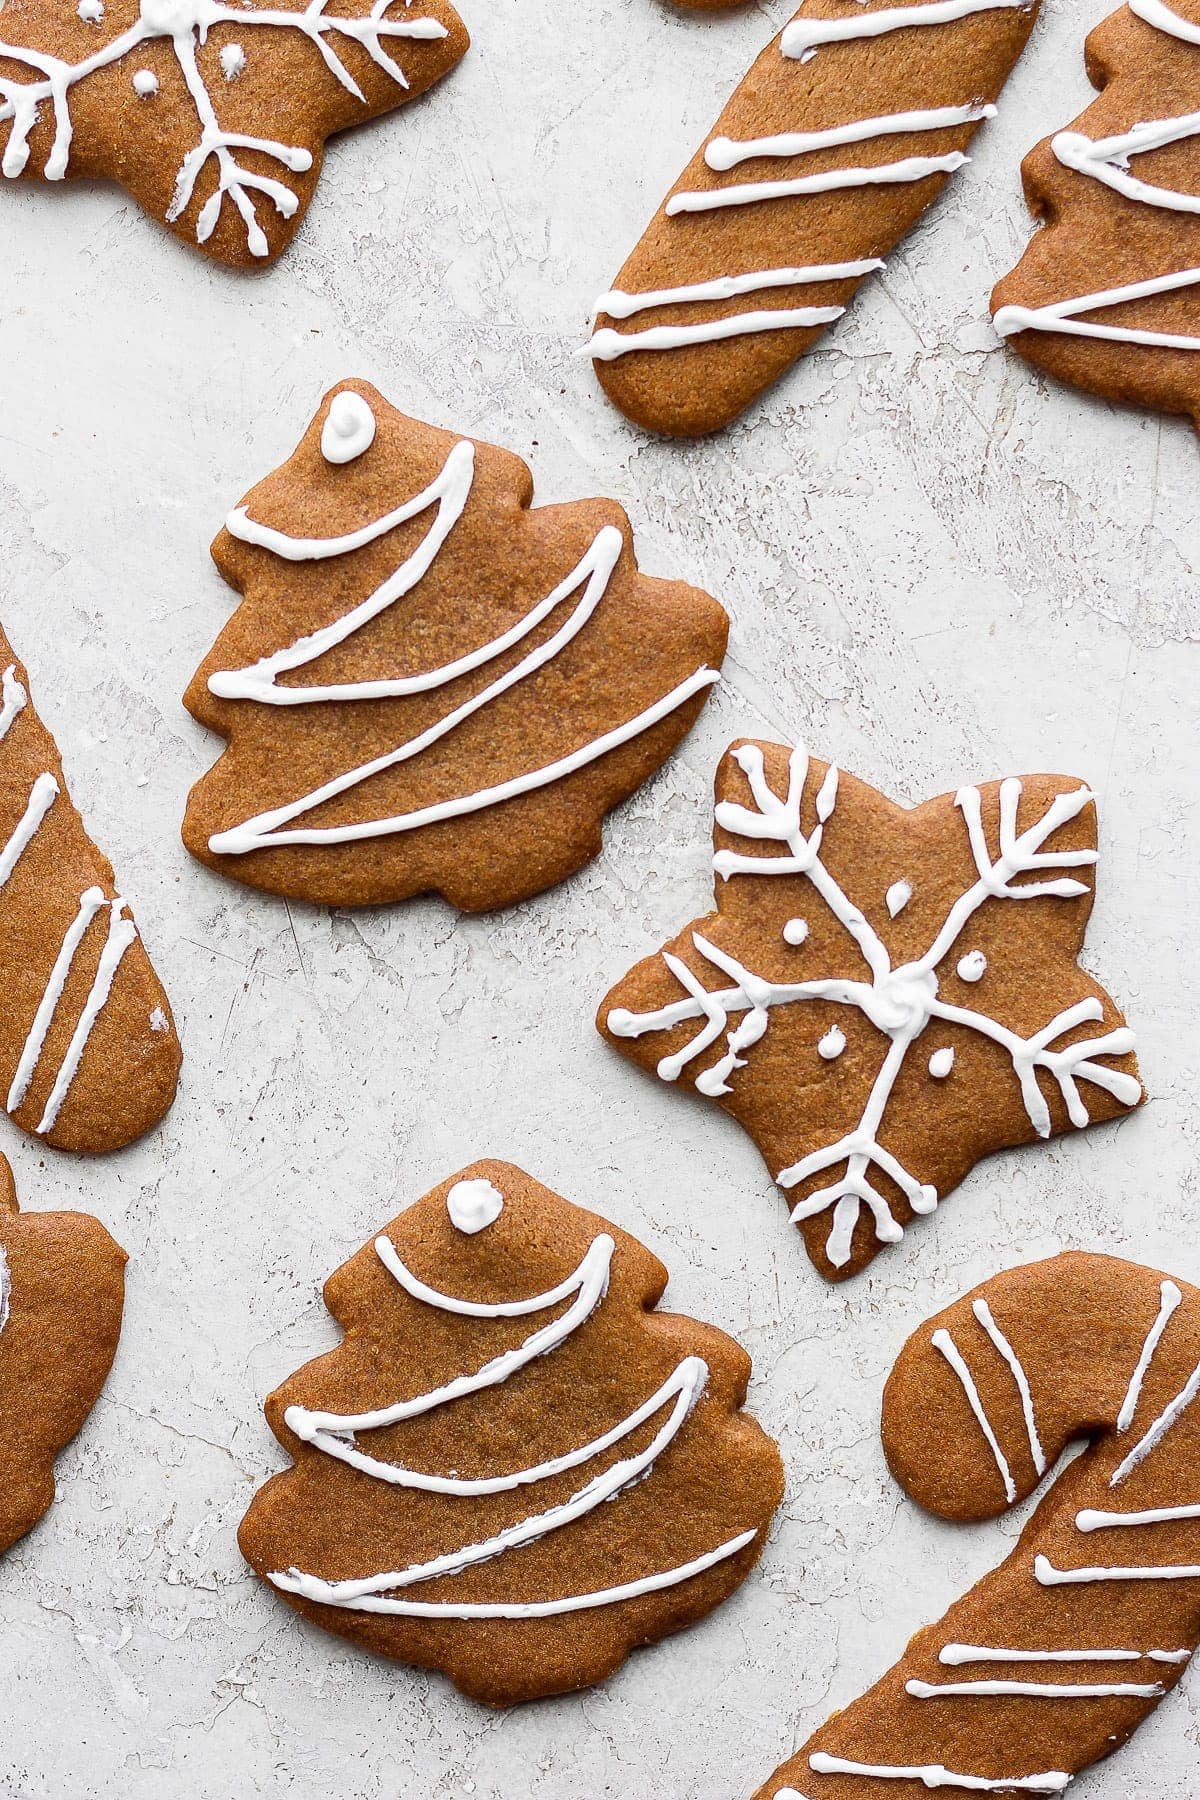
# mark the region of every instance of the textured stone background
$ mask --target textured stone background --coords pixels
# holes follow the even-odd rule
[[[1087,98],[1080,45],[1103,0],[1053,0],[968,169],[816,354],[737,428],[698,447],[651,443],[616,418],[573,353],[590,305],[786,4],[705,20],[649,0],[462,0],[476,42],[467,63],[424,103],[335,145],[310,221],[279,268],[255,278],[207,267],[113,192],[12,185],[0,195],[0,584],[4,611],[89,822],[117,865],[176,1005],[188,1060],[179,1104],[154,1139],[102,1164],[54,1158],[5,1133],[26,1204],[90,1207],[132,1252],[125,1339],[104,1399],[62,1466],[59,1506],[0,1566],[1,1791],[29,1800],[119,1793],[131,1800],[334,1795],[427,1800],[737,1800],[1010,1544],[1020,1521],[959,1533],[922,1518],[889,1481],[876,1434],[881,1386],[900,1342],[926,1314],[996,1268],[1072,1245],[1113,1249],[1200,1279],[1196,1184],[1200,851],[1196,797],[1198,448],[1186,423],[1118,412],[1041,382],[993,342],[984,299],[1026,238],[1018,156]],[[706,1626],[634,1660],[602,1690],[500,1718],[473,1708],[441,1681],[369,1661],[301,1625],[243,1572],[233,1530],[253,1487],[279,1459],[259,1412],[268,1387],[335,1337],[318,1297],[321,1279],[409,1197],[479,1153],[506,1155],[645,1238],[673,1268],[670,1302],[736,1332],[755,1355],[754,1407],[785,1450],[789,1494],[759,1574]],[[185,791],[215,753],[177,698],[233,601],[207,562],[207,545],[229,504],[287,453],[327,383],[365,374],[411,412],[501,442],[532,460],[541,500],[614,493],[629,507],[646,569],[692,578],[722,597],[736,622],[725,684],[680,758],[611,822],[605,855],[565,888],[499,917],[462,921],[434,901],[356,917],[271,903],[193,867],[176,837]],[[1138,1025],[1153,1104],[1130,1122],[980,1166],[949,1203],[849,1288],[827,1292],[813,1275],[751,1145],[713,1109],[657,1089],[601,1046],[589,1020],[608,983],[706,901],[710,771],[728,738],[743,731],[795,734],[901,797],[917,798],[970,777],[1049,767],[1086,776],[1101,795],[1102,863],[1088,959]],[[1080,1800],[1195,1800],[1200,1722],[1191,1678],[1112,1767],[1079,1781]]]

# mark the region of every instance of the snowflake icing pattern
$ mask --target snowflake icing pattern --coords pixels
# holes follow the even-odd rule
[[[158,41],[168,43],[194,110],[198,138],[180,164],[165,220],[174,226],[192,202],[200,176],[210,161],[215,165],[216,186],[197,214],[195,236],[201,246],[211,240],[227,196],[243,220],[247,249],[254,258],[267,258],[274,252],[258,216],[254,196],[269,202],[284,221],[294,219],[302,200],[292,185],[247,163],[245,153],[254,153],[292,174],[307,174],[315,161],[310,148],[223,128],[196,53],[216,26],[231,25],[248,34],[286,32],[305,39],[343,90],[369,111],[376,111],[339,52],[354,43],[409,98],[410,80],[385,47],[389,40],[436,42],[452,35],[438,18],[411,15],[412,0],[375,0],[368,15],[357,17],[327,12],[327,0],[312,0],[301,10],[224,5],[217,0],[139,0],[138,19],[89,55],[74,62],[27,45],[8,43],[0,28],[0,62],[15,64],[30,72],[27,79],[0,76],[0,125],[9,125],[0,170],[9,180],[23,175],[30,161],[30,138],[47,106],[52,113],[53,141],[41,170],[46,180],[59,181],[67,177],[72,143],[71,89]],[[226,43],[219,54],[220,71],[227,84],[239,78],[248,56],[240,43]],[[133,90],[142,101],[157,102],[161,90],[157,74],[139,66],[130,77]],[[105,18],[104,0],[78,0],[77,18],[98,29]],[[461,55],[461,46],[450,56],[447,67]]]
[[[722,831],[751,842],[781,846],[780,854],[760,855],[722,847],[714,857],[714,870],[723,883],[733,876],[806,878],[866,966],[866,979],[840,976],[789,982],[766,979],[698,929],[685,935],[714,974],[711,985],[668,948],[660,959],[686,996],[641,1012],[604,1002],[602,1025],[612,1040],[634,1040],[701,1021],[695,1033],[656,1063],[658,1076],[671,1083],[724,1038],[724,1052],[693,1078],[697,1091],[712,1098],[734,1094],[730,1082],[768,1032],[775,1010],[817,1001],[854,1010],[888,1042],[853,1128],[776,1171],[782,1188],[809,1187],[790,1212],[795,1223],[832,1213],[824,1254],[835,1273],[870,1259],[879,1244],[895,1242],[904,1234],[889,1192],[896,1189],[912,1214],[929,1214],[939,1203],[938,1189],[914,1175],[886,1145],[889,1103],[915,1044],[934,1020],[991,1041],[1008,1058],[1027,1122],[1026,1137],[1047,1138],[1056,1127],[1039,1075],[1060,1095],[1067,1122],[1080,1129],[1093,1121],[1079,1084],[1102,1090],[1116,1102],[1103,1116],[1140,1104],[1143,1089],[1133,1072],[1099,1059],[1132,1057],[1135,1036],[1122,1021],[1096,1035],[1077,1033],[1104,1020],[1107,1012],[1098,990],[1062,1009],[1027,1036],[982,1011],[954,1003],[941,995],[938,969],[960,944],[968,924],[988,901],[1075,900],[1090,895],[1090,886],[1069,872],[1095,864],[1095,848],[1045,849],[1056,833],[1095,800],[1086,786],[1057,794],[1031,824],[1017,828],[1023,783],[1011,777],[998,785],[998,847],[989,847],[981,789],[966,786],[953,797],[965,827],[975,878],[961,889],[924,954],[894,966],[886,944],[822,859],[822,841],[838,803],[839,770],[829,765],[815,797],[816,819],[806,836],[801,816],[810,759],[801,747],[788,758],[786,797],[773,791],[761,746],[742,743],[730,755],[749,788],[752,807],[719,796],[715,817]],[[957,961],[956,975],[973,986],[984,976],[988,958],[969,949]],[[847,1038],[836,1023],[823,1035],[817,1050],[825,1065],[837,1062]],[[929,1078],[940,1086],[954,1067],[954,1050],[943,1045],[928,1058]],[[886,890],[885,907],[893,919],[910,902],[912,885],[901,877]],[[781,928],[784,943],[798,949],[808,938],[807,921],[789,917]],[[852,1244],[864,1208],[873,1223],[875,1243]],[[813,1188],[813,1181],[830,1171],[840,1171],[831,1183]],[[1009,1130],[992,1147],[1016,1141]]]

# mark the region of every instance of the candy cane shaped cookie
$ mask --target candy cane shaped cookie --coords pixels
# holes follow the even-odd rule
[[[919,1329],[904,1346],[886,1387],[881,1433],[892,1473],[911,1496],[933,1513],[962,1523],[994,1517],[1030,1495],[1069,1444],[1084,1438],[1089,1446],[1048,1489],[1007,1559],[953,1605],[941,1621],[916,1633],[898,1664],[866,1693],[828,1721],[756,1794],[757,1800],[884,1800],[934,1789],[952,1794],[1057,1794],[1081,1771],[1118,1748],[1179,1680],[1200,1637],[1200,1315],[1200,1292],[1145,1268],[1105,1256],[1070,1253],[997,1276]]]
[[[695,436],[724,426],[785,371],[845,309],[860,283],[915,223],[966,158],[967,145],[994,104],[1034,25],[1038,0],[929,0],[900,6],[887,0],[807,0],[790,24],[760,55],[620,272],[612,290],[596,301],[593,333],[587,347],[609,399],[630,419],[652,430]]]

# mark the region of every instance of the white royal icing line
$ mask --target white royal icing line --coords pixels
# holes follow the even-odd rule
[[[458,1230],[468,1235],[473,1235],[495,1222],[502,1212],[504,1202],[501,1194],[489,1180],[479,1178],[455,1182],[449,1190],[446,1201],[448,1216]]]
[[[320,441],[323,457],[332,464],[341,465],[355,460],[369,449],[376,435],[376,421],[374,413],[367,401],[353,390],[343,390],[335,395],[327,412]]]
[[[5,1249],[0,1244],[0,1333],[4,1330],[10,1316],[11,1302],[11,1273]]]
[[[1123,1434],[1129,1430],[1133,1422],[1145,1378],[1170,1319],[1181,1303],[1183,1294],[1173,1281],[1164,1279],[1160,1289],[1161,1301],[1159,1311],[1146,1339],[1116,1422],[1118,1432]]]
[[[1093,141],[1080,132],[1062,131],[1051,140],[1051,149],[1062,165],[1140,204],[1176,213],[1200,213],[1200,197],[1140,181],[1130,170],[1130,158],[1200,134],[1200,111],[1171,118],[1138,122],[1128,132]],[[1078,319],[1080,313],[1103,310],[1130,301],[1200,285],[1200,269],[1192,268],[1037,307],[1011,305],[1000,308],[994,316],[994,327],[1002,338],[1027,329],[1156,347],[1200,351],[1200,336],[1112,326]],[[1184,43],[1200,46],[1200,29],[1158,0],[1130,0],[1129,11],[1153,28]]]
[[[1200,1392],[1200,1363],[1197,1363],[1183,1388],[1169,1404],[1128,1454],[1110,1478],[1110,1487],[1116,1487],[1150,1456]]]
[[[1185,1505],[1124,1513],[1087,1509],[1077,1512],[1075,1520],[1076,1528],[1084,1534],[1103,1529],[1140,1527],[1182,1520],[1200,1519],[1200,1505]]]
[[[1035,1561],[1035,1577],[1042,1586],[1161,1580],[1200,1579],[1200,1567],[1191,1565],[1169,1566],[1143,1566],[1121,1567],[1096,1566],[1067,1570],[1059,1570],[1043,1555],[1038,1555]]]
[[[1143,1652],[1131,1649],[1016,1650],[1002,1647],[949,1643],[939,1652],[939,1661],[946,1666],[960,1666],[979,1662],[1015,1664],[1042,1663],[1061,1663],[1122,1662],[1149,1660],[1161,1663],[1180,1664],[1190,1660],[1192,1650],[1168,1651],[1155,1649]]]
[[[1165,1692],[1162,1683],[1060,1684],[997,1680],[936,1684],[910,1678],[905,1684],[906,1692],[912,1697],[923,1700],[954,1697],[991,1696],[1027,1697],[1055,1700],[1083,1700],[1108,1697],[1137,1698],[1160,1698]]]
[[[935,0],[930,4],[883,9],[852,16],[826,19],[797,17],[783,31],[780,52],[789,59],[808,60],[810,52],[823,45],[873,37],[912,27],[929,27],[953,22],[976,13],[1008,9],[1028,10],[1033,0]]]
[[[1124,1027],[1055,1049],[1051,1046],[1079,1025],[1104,1018],[1099,999],[1084,1000],[1065,1009],[1027,1039],[983,1013],[941,1000],[936,969],[952,951],[976,912],[990,899],[1024,901],[1035,896],[1074,899],[1090,892],[1088,885],[1066,874],[1015,884],[1019,874],[1093,866],[1095,850],[1044,851],[1043,844],[1094,800],[1086,786],[1057,796],[1024,832],[1016,826],[1022,783],[1010,778],[999,786],[998,854],[986,842],[979,789],[963,788],[957,794],[979,878],[958,896],[922,958],[894,968],[888,948],[822,862],[822,834],[836,807],[837,771],[831,766],[816,801],[817,824],[806,837],[800,820],[809,757],[800,745],[791,753],[786,796],[771,790],[760,748],[744,744],[733,755],[747,779],[753,806],[723,800],[715,811],[720,827],[753,843],[776,842],[787,853],[768,857],[721,849],[712,861],[718,879],[805,875],[843,929],[870,971],[870,981],[842,978],[790,983],[768,982],[695,931],[691,942],[706,962],[732,980],[732,986],[710,989],[672,952],[663,954],[686,997],[647,1014],[616,1007],[607,1015],[607,1028],[618,1038],[668,1031],[688,1020],[705,1021],[690,1042],[657,1063],[659,1077],[672,1082],[728,1030],[728,1052],[722,1062],[694,1078],[700,1092],[719,1095],[727,1072],[742,1065],[735,1053],[764,1036],[772,1008],[816,999],[854,1007],[891,1040],[856,1129],[775,1175],[785,1189],[844,1162],[845,1176],[794,1205],[791,1216],[796,1222],[830,1209],[834,1215],[825,1253],[836,1268],[849,1261],[852,1236],[863,1206],[869,1208],[879,1242],[897,1242],[904,1232],[886,1195],[869,1180],[873,1166],[895,1181],[914,1213],[928,1213],[937,1206],[937,1190],[913,1177],[878,1139],[886,1107],[910,1048],[933,1018],[957,1024],[989,1038],[1008,1052],[1030,1123],[1039,1136],[1049,1136],[1053,1121],[1036,1076],[1042,1070],[1056,1082],[1071,1124],[1079,1128],[1090,1120],[1077,1083],[1086,1081],[1131,1106],[1142,1096],[1137,1079],[1094,1059],[1128,1053],[1134,1046],[1133,1032]],[[983,953],[975,951],[958,965],[983,974]],[[744,1012],[749,1018],[730,1027],[730,1014]]]
[[[26,707],[28,698],[25,688],[15,676],[15,665],[11,665],[4,672],[2,679],[2,695],[0,695],[0,742],[4,739],[18,716]]]
[[[975,1791],[1004,1793],[1010,1790],[1039,1794],[1063,1792],[1073,1777],[1060,1771],[1049,1771],[1021,1777],[984,1778],[951,1771],[942,1765],[896,1766],[859,1763],[818,1751],[810,1755],[809,1763],[814,1772],[824,1774],[848,1774],[883,1779],[919,1781],[927,1788],[954,1787]]]
[[[712,138],[704,150],[704,161],[713,171],[724,172],[744,161],[764,157],[795,157],[823,149],[871,140],[879,137],[950,128],[995,117],[997,110],[994,105],[980,103],[904,112],[862,119],[840,126],[818,131],[786,133],[749,139]]]
[[[682,190],[669,197],[664,210],[668,216],[701,213],[776,199],[879,185],[908,185],[939,173],[954,173],[970,160],[964,153],[955,151],[935,156],[915,156],[884,164],[834,169],[811,175],[772,181],[762,181],[704,190]]]
[[[6,885],[24,851],[33,839],[59,794],[59,785],[52,775],[46,773],[38,776],[32,787],[24,814],[0,852],[0,890]]]
[[[75,1030],[60,1066],[41,1119],[36,1129],[40,1135],[52,1129],[77,1073],[92,1030],[109,997],[118,968],[127,950],[137,938],[137,930],[132,921],[121,916],[124,902],[117,898],[109,904],[110,918],[107,938],[91,988]]]
[[[1046,1472],[1047,1459],[1038,1434],[1032,1394],[1026,1373],[1011,1344],[996,1324],[987,1300],[977,1299],[973,1304],[973,1313],[1010,1369],[1019,1393],[1033,1463],[1039,1478]]]
[[[212,674],[209,690],[223,698],[286,706],[380,698],[432,691],[492,661],[522,640],[582,587],[582,594],[561,627],[514,666],[414,738],[290,801],[209,838],[214,854],[243,855],[259,849],[301,844],[346,843],[397,834],[481,810],[557,782],[640,735],[719,679],[719,672],[703,666],[640,714],[553,762],[484,789],[398,815],[339,826],[286,829],[295,819],[424,751],[554,658],[579,634],[604,599],[623,550],[623,535],[613,526],[602,527],[573,571],[507,632],[443,667],[393,679],[301,687],[278,685],[278,675],[309,665],[409,593],[426,574],[467,505],[473,478],[474,446],[466,440],[454,445],[438,477],[422,492],[387,515],[332,540],[294,538],[250,518],[243,506],[225,521],[230,534],[290,560],[322,560],[353,552],[435,505],[435,516],[420,544],[379,588],[338,620],[246,668]]]
[[[841,263],[770,269],[737,276],[723,276],[684,286],[633,293],[615,289],[599,297],[592,317],[601,313],[622,319],[665,306],[735,298],[745,293],[845,279],[855,279],[884,267],[882,259],[873,258]],[[653,327],[639,332],[621,333],[609,328],[596,331],[578,354],[609,362],[632,351],[675,348],[775,329],[810,328],[834,321],[845,309],[841,306],[756,310],[706,322]]]
[[[202,244],[213,234],[227,194],[243,220],[250,254],[264,258],[270,251],[251,196],[261,194],[285,219],[295,216],[300,202],[292,188],[238,161],[235,151],[249,150],[274,161],[290,172],[303,173],[313,166],[310,151],[272,140],[223,130],[197,61],[196,48],[215,26],[232,23],[243,29],[293,31],[306,38],[344,89],[365,104],[365,95],[333,47],[332,38],[357,43],[402,89],[408,85],[403,72],[383,47],[388,37],[428,41],[448,36],[445,26],[433,18],[407,16],[393,19],[386,16],[394,0],[376,0],[367,16],[356,19],[326,11],[326,0],[315,0],[298,11],[225,5],[216,0],[141,0],[137,21],[90,55],[72,63],[31,47],[0,42],[0,59],[26,67],[36,78],[24,82],[0,77],[0,123],[11,122],[0,170],[9,179],[22,175],[30,156],[29,140],[44,103],[50,102],[56,131],[43,173],[48,180],[61,180],[67,175],[73,130],[70,108],[71,87],[155,41],[168,42],[195,110],[200,139],[181,164],[166,219],[173,224],[191,202],[198,177],[211,158],[216,164],[217,186],[197,217],[196,238]],[[99,24],[104,14],[99,0],[80,0],[80,16]],[[229,54],[236,46],[226,46],[219,59],[226,80],[231,79]],[[133,76],[135,89],[143,98],[156,91],[139,82],[144,70]]]
[[[421,1602],[396,1597],[396,1590],[459,1573],[569,1526],[645,1478],[681,1430],[708,1383],[709,1367],[698,1355],[685,1358],[652,1396],[598,1438],[534,1466],[481,1478],[432,1475],[371,1457],[360,1449],[354,1434],[395,1424],[503,1382],[534,1359],[555,1349],[581,1325],[605,1296],[615,1244],[608,1234],[598,1235],[577,1268],[556,1287],[526,1299],[507,1302],[468,1302],[430,1287],[410,1271],[386,1236],[376,1239],[375,1250],[392,1275],[414,1299],[444,1311],[482,1318],[510,1318],[546,1310],[575,1295],[567,1312],[473,1374],[464,1374],[412,1400],[358,1414],[333,1414],[291,1405],[285,1413],[286,1426],[316,1449],[388,1485],[461,1497],[500,1493],[550,1480],[595,1459],[620,1443],[669,1405],[671,1410],[647,1446],[605,1468],[567,1500],[504,1528],[489,1539],[473,1542],[404,1569],[331,1582],[295,1567],[267,1575],[275,1586],[324,1605],[395,1616],[463,1618],[533,1618],[603,1606],[680,1583],[744,1549],[757,1535],[747,1530],[689,1562],[606,1590],[536,1602]],[[487,1182],[456,1183],[457,1188],[490,1188]]]
[[[1006,1458],[988,1418],[976,1385],[964,1360],[948,1330],[940,1329],[932,1335],[931,1342],[941,1353],[960,1381],[971,1409],[985,1437],[1003,1481],[1007,1501],[1012,1504],[1017,1496],[1017,1489]]]
[[[840,306],[810,307],[785,309],[761,309],[701,323],[651,327],[632,333],[621,333],[611,328],[597,330],[580,352],[596,361],[611,362],[631,352],[671,350],[702,343],[715,342],[782,329],[807,329],[830,323],[841,316],[846,308]]]

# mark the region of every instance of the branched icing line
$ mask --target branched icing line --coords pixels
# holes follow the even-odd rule
[[[999,786],[998,855],[987,845],[979,789],[966,786],[955,797],[966,827],[978,879],[958,896],[927,951],[915,960],[893,968],[887,947],[821,860],[822,838],[837,801],[838,770],[831,766],[815,799],[816,822],[806,836],[800,815],[810,759],[800,746],[790,756],[787,795],[776,795],[766,776],[762,750],[749,744],[733,752],[749,786],[753,807],[723,800],[716,808],[717,824],[744,839],[781,845],[783,854],[757,855],[726,849],[714,856],[714,870],[723,881],[734,875],[807,877],[862,956],[870,978],[828,978],[789,983],[766,980],[695,931],[692,945],[730,984],[712,988],[668,951],[663,959],[687,996],[653,1012],[637,1014],[618,1008],[606,1020],[615,1036],[634,1038],[699,1018],[704,1024],[684,1046],[658,1063],[659,1077],[670,1082],[725,1035],[725,1055],[695,1078],[697,1090],[714,1097],[729,1092],[728,1079],[767,1031],[772,1008],[817,1000],[854,1008],[890,1041],[858,1123],[848,1134],[779,1171],[775,1179],[787,1189],[844,1164],[842,1176],[796,1203],[791,1216],[796,1222],[831,1209],[833,1216],[826,1252],[835,1268],[846,1265],[861,1209],[869,1208],[879,1242],[896,1242],[904,1232],[871,1172],[879,1171],[898,1187],[914,1213],[928,1213],[938,1205],[936,1189],[917,1180],[878,1139],[885,1110],[910,1048],[934,1018],[964,1027],[998,1044],[1009,1054],[1030,1123],[1040,1137],[1051,1135],[1051,1115],[1036,1075],[1042,1070],[1054,1080],[1076,1128],[1090,1121],[1078,1083],[1100,1087],[1126,1105],[1136,1104],[1142,1090],[1134,1077],[1095,1060],[1132,1052],[1134,1034],[1125,1026],[1074,1043],[1060,1041],[1079,1026],[1103,1019],[1102,1003],[1095,996],[1066,1008],[1026,1038],[984,1013],[941,1000],[936,970],[988,899],[1075,898],[1089,889],[1067,871],[1096,863],[1095,850],[1046,851],[1045,842],[1094,800],[1086,786],[1057,796],[1031,826],[1017,829],[1021,782],[1010,778]],[[987,964],[977,952],[958,965],[965,980],[977,979]],[[839,1055],[845,1038],[838,1032],[827,1050],[822,1039],[822,1056]],[[1016,880],[1046,871],[1044,880]]]
[[[259,174],[237,159],[237,150],[260,152],[294,174],[308,171],[313,163],[310,151],[266,138],[223,131],[195,54],[215,25],[235,24],[242,29],[281,29],[299,32],[312,44],[343,88],[365,105],[365,96],[330,41],[339,38],[358,44],[400,87],[408,87],[405,75],[383,46],[387,38],[431,40],[448,36],[445,26],[433,18],[406,16],[412,0],[376,0],[366,18],[326,13],[326,0],[310,0],[302,11],[222,5],[218,0],[140,0],[139,21],[87,57],[72,63],[33,48],[0,41],[0,58],[28,67],[34,78],[24,82],[0,77],[0,123],[11,122],[0,170],[9,178],[21,176],[29,160],[29,138],[45,102],[52,105],[56,135],[43,172],[48,180],[62,180],[67,174],[73,130],[69,102],[71,88],[84,79],[119,62],[146,43],[168,39],[199,120],[200,138],[181,164],[167,220],[173,224],[190,204],[199,175],[211,158],[217,165],[217,186],[197,217],[196,240],[204,244],[215,229],[226,193],[242,217],[251,254],[265,258],[270,247],[257,218],[252,193],[268,198],[283,218],[294,217],[300,200],[287,183]],[[389,16],[395,4],[404,4],[405,17]],[[140,95],[153,96],[157,87],[136,87]]]

